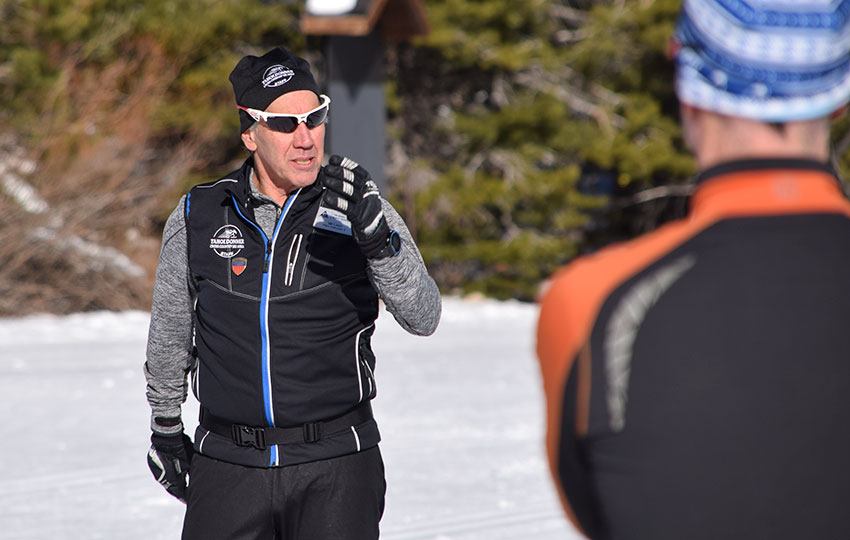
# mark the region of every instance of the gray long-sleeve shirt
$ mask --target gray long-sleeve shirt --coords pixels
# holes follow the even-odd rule
[[[151,427],[161,433],[176,433],[182,431],[182,425],[165,427],[154,422],[155,417],[178,418],[188,393],[187,374],[192,366],[193,328],[193,316],[196,290],[188,268],[186,224],[183,212],[185,195],[166,222],[154,290],[145,367],[147,383],[147,397],[152,410]],[[428,273],[423,260],[409,231],[401,217],[387,201],[382,200],[385,217],[390,228],[398,232],[402,239],[402,249],[396,256],[377,260],[368,260],[367,272],[373,286],[388,310],[405,330],[416,335],[430,335],[436,330],[441,314],[441,297],[435,282]],[[251,181],[257,223],[270,237],[280,213],[280,207],[267,197],[259,193]]]

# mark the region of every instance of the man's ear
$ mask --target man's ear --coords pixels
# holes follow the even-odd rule
[[[244,145],[249,151],[254,152],[257,148],[257,144],[255,140],[255,129],[249,128],[242,133],[241,136]]]
[[[689,121],[693,119],[700,111],[699,109],[693,106],[680,101],[679,103],[680,113],[680,117]]]

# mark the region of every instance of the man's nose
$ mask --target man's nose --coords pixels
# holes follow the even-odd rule
[[[310,129],[307,127],[305,122],[299,122],[294,132],[293,144],[299,147],[312,147],[314,143],[313,137]]]

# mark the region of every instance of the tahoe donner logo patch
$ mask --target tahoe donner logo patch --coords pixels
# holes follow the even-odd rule
[[[268,68],[263,75],[262,84],[264,88],[275,87],[280,86],[286,83],[295,75],[293,70],[282,65],[275,65]]]
[[[214,235],[210,240],[210,248],[219,256],[225,258],[231,258],[238,254],[245,246],[245,241],[239,228],[233,225],[225,225],[218,229]]]

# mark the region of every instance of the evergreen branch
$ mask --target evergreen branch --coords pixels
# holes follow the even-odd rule
[[[659,186],[640,191],[632,196],[630,202],[633,204],[641,204],[662,198],[673,197],[686,197],[691,195],[696,187],[692,184],[679,184],[675,185],[669,185]]]
[[[549,7],[549,13],[552,18],[558,19],[579,25],[583,25],[586,21],[588,17],[588,13],[565,5],[554,4]]]
[[[583,29],[572,30],[562,29],[553,33],[552,37],[554,41],[560,45],[581,41],[588,36],[588,32]]]
[[[617,129],[623,129],[627,123],[624,118],[614,113],[608,111],[604,108],[595,104],[589,99],[582,96],[583,92],[563,81],[555,81],[551,74],[538,69],[533,69],[528,71],[518,73],[515,79],[517,83],[537,91],[551,94],[566,104],[576,113],[595,119],[602,129],[609,131],[611,126]]]

